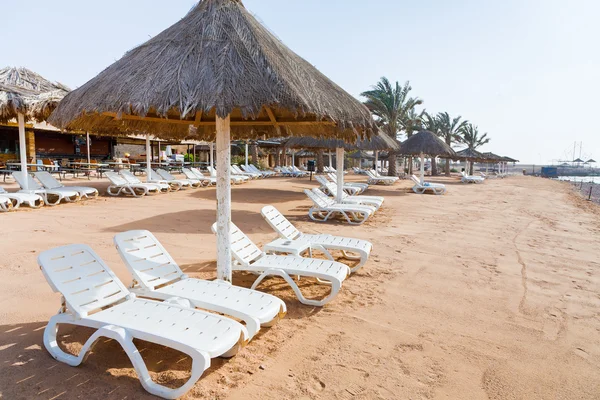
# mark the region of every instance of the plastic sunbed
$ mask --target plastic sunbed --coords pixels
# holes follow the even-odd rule
[[[152,187],[142,184],[134,184],[130,183],[121,175],[112,171],[108,171],[104,173],[111,183],[111,184],[107,189],[107,194],[111,196],[130,195],[134,197],[142,197],[151,194],[156,194],[160,193],[160,189],[156,186]]]
[[[167,193],[171,191],[171,186],[167,183],[156,182],[150,183],[146,183],[139,180],[132,172],[128,170],[122,169],[119,173],[129,184],[141,187],[145,187],[148,188],[148,191],[153,193],[153,192],[157,191],[161,193]]]
[[[415,193],[419,194],[423,194],[428,191],[430,191],[436,195],[442,195],[446,193],[446,186],[442,184],[438,184],[426,182],[422,184],[419,178],[412,174],[411,179],[415,184],[415,185],[412,189]]]
[[[3,187],[0,187],[0,196],[6,198],[11,199],[15,208],[18,208],[20,205],[25,204],[32,208],[39,208],[45,205],[44,199],[40,195],[36,194],[20,193],[10,193],[6,191]]]
[[[216,177],[208,176],[208,177],[203,174],[198,168],[192,167],[188,169],[197,177],[195,178],[201,180],[204,182],[209,186],[211,186],[216,185],[217,180]]]
[[[54,206],[58,204],[63,200],[67,202],[76,202],[80,200],[80,194],[74,190],[68,190],[68,188],[58,191],[59,190],[46,189],[42,186],[28,174],[27,176],[28,190],[23,190],[24,184],[21,172],[13,173],[13,177],[22,189],[18,193],[35,194],[40,196],[44,199],[45,205]],[[49,196],[55,197],[56,201],[50,201]]]
[[[463,170],[461,173],[461,182],[466,183],[474,183],[479,184],[484,182],[486,180],[482,177],[478,176],[471,176],[467,175]]]
[[[230,319],[180,305],[175,302],[162,302],[140,299],[130,292],[97,254],[87,245],[76,244],[45,251],[39,255],[38,262],[46,279],[53,290],[62,294],[62,304],[58,314],[52,317],[45,329],[43,339],[45,347],[54,358],[71,366],[79,366],[85,359],[87,354],[100,337],[112,338],[121,345],[132,363],[142,386],[150,393],[165,398],[174,399],[186,393],[210,366],[211,358],[222,356],[233,356],[248,340],[247,330],[240,324]],[[135,338],[175,349],[189,355],[192,360],[191,378],[179,388],[173,389],[152,381],[140,352],[134,342]],[[66,353],[59,346],[57,338],[57,324],[67,324],[98,329],[86,342],[77,356]]]
[[[178,182],[182,184],[182,187],[187,187],[198,188],[202,187],[202,182],[197,179],[177,179],[167,171],[163,169],[157,169],[156,172],[161,178],[167,182]]]
[[[353,195],[363,193],[369,188],[369,183],[351,182],[344,182],[344,189],[348,194]],[[337,175],[333,173],[328,173],[326,177],[330,179],[329,180],[337,185]]]
[[[365,205],[375,207],[377,211],[382,205],[384,201],[384,198],[380,196],[369,196],[359,195],[349,196],[346,192],[342,191],[342,204],[352,204]],[[331,182],[328,182],[325,187],[328,193],[335,199],[337,199],[338,190],[337,185]]]
[[[18,203],[18,201],[10,199],[10,198],[0,195],[0,212],[7,212],[13,210],[15,207],[15,203],[17,204],[17,208],[20,203]]]
[[[81,198],[96,198],[100,195],[97,189],[90,187],[85,187],[73,186],[67,187],[55,179],[49,172],[45,171],[39,171],[34,173],[35,177],[38,179],[45,189],[49,190],[60,191],[66,190],[67,191],[75,191],[79,193]]]
[[[392,185],[398,181],[400,179],[397,177],[393,177],[379,176],[375,175],[373,171],[367,170],[366,173],[369,178],[367,183],[373,184],[377,184]]]
[[[139,230],[117,234],[114,238],[115,245],[123,261],[134,278],[134,282],[131,290],[140,296],[160,300],[167,300],[174,297],[184,299],[190,302],[191,306],[228,315],[244,321],[251,339],[260,330],[260,326],[271,326],[284,316],[287,312],[285,303],[274,296],[248,289],[235,286],[223,281],[210,281],[191,278],[183,273],[175,261],[152,233],[148,231]]]
[[[261,251],[235,224],[231,223],[231,252],[234,259],[233,269],[252,272],[259,275],[251,289],[255,289],[266,278],[272,276],[278,276],[284,279],[291,287],[301,303],[314,306],[322,306],[329,302],[338,294],[343,282],[350,274],[350,270],[347,265],[333,261],[292,256],[268,255]],[[321,300],[313,300],[305,298],[294,281],[292,276],[313,278],[331,285],[331,290],[328,296]],[[216,222],[211,228],[216,233],[217,225]]]
[[[372,216],[375,211],[373,207],[361,205],[347,204],[339,204],[329,198],[322,192],[318,189],[304,190],[305,193],[313,203],[313,207],[309,210],[309,217],[313,220],[319,222],[325,222],[331,217],[337,215],[343,216],[349,224],[355,225],[359,225],[365,222],[368,218]]]
[[[359,263],[351,269],[352,274],[364,266],[369,256],[372,249],[372,244],[365,240],[357,239],[326,234],[305,234],[301,232],[273,206],[265,206],[261,211],[262,216],[282,239],[293,240],[300,240],[310,242],[312,256],[312,250],[322,251],[331,262],[335,260],[331,252],[333,250],[341,251],[344,258],[353,261],[359,261]]]

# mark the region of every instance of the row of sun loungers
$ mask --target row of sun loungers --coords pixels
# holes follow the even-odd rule
[[[265,206],[260,213],[281,238],[309,247],[309,257],[315,251],[322,251],[329,260],[267,254],[259,249],[245,234],[232,224],[232,252],[235,270],[250,271],[259,275],[251,290],[220,281],[209,281],[191,278],[182,272],[176,262],[153,234],[147,231],[133,231],[121,233],[114,237],[114,245],[134,280],[131,289],[127,289],[105,262],[88,246],[80,244],[65,246],[43,252],[38,256],[38,262],[45,277],[52,289],[62,294],[62,303],[58,314],[52,317],[45,329],[43,340],[47,350],[57,360],[72,366],[81,365],[94,344],[102,337],[113,339],[121,345],[132,362],[142,386],[150,393],[165,398],[174,399],[185,394],[210,366],[212,357],[234,357],[264,327],[269,327],[285,316],[287,309],[285,303],[277,297],[255,290],[265,277],[280,276],[290,285],[302,303],[314,306],[322,306],[333,299],[341,289],[343,281],[365,264],[372,249],[371,242],[323,234],[307,235],[300,232],[272,206]],[[133,339],[143,340],[175,349],[188,355],[192,360],[191,376],[180,388],[171,388],[153,381]],[[67,353],[58,346],[57,333],[59,324],[70,324],[97,329],[76,356]],[[330,285],[331,293],[322,300],[305,299],[292,276],[308,278]],[[359,263],[351,269],[344,263],[333,261],[332,252],[340,250],[345,259]]]

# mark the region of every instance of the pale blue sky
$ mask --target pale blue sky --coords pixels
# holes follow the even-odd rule
[[[424,98],[427,111],[444,111],[467,118],[493,139],[484,149],[537,164],[572,156],[573,141],[583,141],[583,157],[600,159],[600,137],[595,121],[600,89],[600,23],[600,2],[593,0],[454,0],[403,1],[399,0],[245,0],[244,4],[285,43],[356,97],[383,76],[402,82],[410,79],[414,95]],[[197,1],[191,0],[105,0],[98,2],[75,0],[25,0],[3,4],[2,30],[7,36],[0,60],[0,66],[25,66],[52,80],[63,82],[72,88],[80,86],[131,49],[174,23],[186,14]]]

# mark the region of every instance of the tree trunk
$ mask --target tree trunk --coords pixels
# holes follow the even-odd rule
[[[471,175],[472,176],[474,172],[474,162],[471,162],[470,165],[468,175]]]
[[[397,164],[397,156],[395,152],[391,151],[389,153],[388,163],[389,161],[388,176],[398,177]]]
[[[431,160],[431,176],[435,176],[438,174],[437,171],[437,162],[435,157],[432,157]]]
[[[408,174],[411,175],[413,174],[413,157],[408,157]]]
[[[258,165],[259,161],[258,152],[258,146],[256,145],[251,145],[250,147],[251,161],[254,165]]]
[[[316,154],[316,161],[317,173],[323,173],[324,171],[324,154],[322,150],[318,150]]]

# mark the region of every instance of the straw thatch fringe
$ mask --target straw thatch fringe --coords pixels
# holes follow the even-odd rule
[[[70,93],[61,103],[51,118],[51,123],[61,128],[90,130],[111,121],[102,114],[114,113],[112,128],[161,134],[165,125],[149,121],[131,120],[128,116],[165,118],[188,121],[192,125],[191,136],[209,140],[213,139],[215,127],[203,123],[214,122],[217,115],[223,118],[230,114],[233,121],[258,120],[269,124],[273,119],[291,121],[306,121],[313,124],[301,125],[252,127],[232,125],[232,135],[236,137],[282,136],[296,134],[354,139],[358,136],[368,136],[375,127],[368,109],[330,80],[309,63],[290,50],[251,15],[238,0],[203,0],[180,21],[147,42],[134,49],[80,88]],[[190,134],[188,124],[172,124],[167,133],[181,137]],[[193,124],[197,111],[202,113],[199,124]]]
[[[4,123],[12,119],[15,119],[19,113],[26,115],[27,113],[31,96],[35,95],[31,92],[21,88],[14,86],[0,83],[0,122]]]
[[[400,154],[405,155],[419,155],[422,153],[431,156],[438,156],[442,158],[449,157],[451,158],[457,156],[453,149],[432,132],[428,131],[421,131],[406,140],[401,145],[401,149]]]
[[[333,149],[342,147],[349,151],[358,149],[363,150],[368,150],[379,151],[388,150],[399,151],[401,147],[400,143],[381,131],[377,131],[376,135],[372,135],[370,139],[360,140],[352,142],[347,142],[340,140],[309,137],[293,137],[287,140],[286,147],[292,148],[309,149]]]
[[[485,161],[486,157],[481,153],[473,149],[467,148],[460,151],[456,152],[456,156],[452,159],[456,160],[481,161]]]

